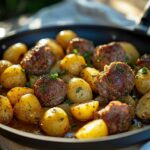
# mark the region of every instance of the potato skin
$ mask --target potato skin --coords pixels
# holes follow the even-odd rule
[[[124,97],[122,102],[126,103],[126,105],[127,103],[130,108],[130,112],[131,118],[134,118],[135,117],[135,113],[136,103],[134,99],[129,95],[125,97]]]
[[[46,111],[44,115],[41,120],[41,125],[40,123],[41,128],[47,135],[54,136],[63,136],[70,128],[69,120],[67,115],[65,111],[62,109],[58,107],[53,107]]]
[[[91,101],[87,102],[78,104],[75,104],[71,106],[71,112],[72,114],[77,120],[82,121],[87,121],[91,119],[94,119],[94,114],[95,114],[99,107],[99,102],[97,101]]]
[[[135,84],[136,88],[138,91],[139,92],[142,94],[146,94],[150,89],[150,70],[146,68],[145,69],[146,69],[146,73],[142,73],[144,72],[142,70],[145,68],[141,68],[143,69],[140,69],[137,73],[135,77]]]
[[[88,83],[84,80],[80,78],[72,78],[69,82],[67,88],[67,95],[70,101],[73,101],[71,102],[76,103],[85,102],[93,99],[93,97],[91,88]]]
[[[28,50],[26,45],[22,43],[17,43],[12,45],[4,52],[3,59],[6,60],[7,60],[15,64],[16,64],[20,63],[20,59],[21,60],[23,56],[27,51]]]
[[[129,60],[128,61],[129,64],[134,64],[139,57],[140,55],[135,46],[132,44],[128,42],[118,42],[125,51]]]
[[[63,70],[65,70],[74,75],[79,75],[82,70],[86,65],[85,59],[81,56],[79,55],[73,54],[69,54],[67,55],[61,60],[60,65]]]
[[[52,52],[53,52],[57,59],[58,60],[62,59],[64,56],[64,52],[61,46],[56,43],[57,42],[53,40],[48,38],[44,38],[44,39],[39,40],[37,44],[38,45],[46,45],[50,47]]]
[[[141,119],[150,119],[150,108],[149,110],[150,106],[150,91],[142,97],[139,101],[136,107],[136,115]]]
[[[74,31],[70,30],[63,30],[59,32],[56,37],[56,41],[65,49],[66,49],[69,43],[73,38],[77,37],[76,33]]]
[[[88,82],[91,87],[93,91],[97,92],[96,86],[95,83],[96,76],[100,73],[99,72],[97,69],[89,67],[87,67],[83,69],[80,75],[84,80]]]
[[[30,94],[28,93],[33,94],[34,94],[34,93],[33,89],[25,87],[15,87],[11,89],[10,89],[7,94],[7,96],[9,99],[12,105],[14,105],[20,100],[21,96],[25,95],[26,94]]]
[[[108,135],[108,129],[106,123],[101,119],[96,119],[98,120],[94,120],[88,123],[78,130],[76,134],[75,133],[76,138],[81,139],[90,139],[103,137]]]
[[[6,124],[10,123],[11,119],[12,121],[13,115],[13,110],[10,102],[8,98],[4,96],[0,95],[0,123]]]
[[[5,69],[12,65],[13,64],[9,61],[5,60],[0,60],[0,76],[4,71]]]
[[[41,117],[42,111],[41,105],[40,104],[38,100],[35,95],[31,94],[26,94],[22,96],[21,97],[18,103],[16,103],[14,107],[14,111],[16,118],[23,122],[25,122],[31,124],[38,124]]]
[[[13,65],[11,66],[4,70],[4,71],[1,75],[1,84],[6,88],[12,88],[18,86],[20,86],[21,87],[25,85],[26,81],[26,77],[24,69],[19,65]]]

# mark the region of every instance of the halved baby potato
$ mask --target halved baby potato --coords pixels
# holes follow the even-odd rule
[[[71,112],[74,117],[78,120],[81,121],[87,121],[94,118],[94,116],[99,107],[99,102],[97,101],[88,101],[90,102],[86,102],[78,104],[73,104],[71,107]]]
[[[77,137],[75,138],[82,139],[90,139],[103,137],[108,135],[108,129],[106,123],[105,124],[104,120],[100,119],[96,119],[98,120],[94,120],[88,123],[82,127],[77,131],[75,135]]]

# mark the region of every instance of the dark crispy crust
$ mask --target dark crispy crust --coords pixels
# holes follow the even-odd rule
[[[67,53],[73,53],[73,50],[76,49],[78,50],[78,53],[82,55],[86,52],[91,52],[91,54],[94,50],[94,46],[92,42],[88,40],[81,38],[75,38],[71,40],[68,45],[67,49]]]
[[[139,68],[146,67],[149,69],[150,69],[150,55],[146,54],[142,55],[144,56],[140,56],[142,57],[138,59],[136,63],[136,64]]]
[[[21,62],[21,66],[30,74],[37,75],[41,75],[49,72],[50,68],[54,63],[56,59],[52,52],[51,53],[50,47],[46,46],[43,46],[39,45],[41,46],[36,46],[31,49],[33,50],[28,51],[24,58],[23,58]]]
[[[109,65],[111,62],[118,61],[125,62],[126,57],[126,53],[125,52],[119,44],[114,42],[115,43],[111,43],[106,45],[101,45],[97,47],[96,48],[94,51],[92,59],[94,67],[100,70],[101,71],[103,71],[105,65]]]
[[[99,95],[105,99],[112,100],[116,100],[116,99],[124,96],[130,93],[130,92],[133,88],[134,84],[134,73],[131,68],[131,67],[126,64],[127,63],[119,62],[114,62],[109,65],[110,66],[105,67],[105,68],[104,72],[100,73],[97,77],[95,81],[96,87],[98,91]]]
[[[106,123],[108,128],[109,134],[119,133],[125,131],[127,131],[129,128],[131,124],[131,120],[130,109],[128,105],[124,103],[122,103],[118,101],[113,101],[109,103],[105,108],[101,110],[97,113],[97,117],[103,119]]]
[[[39,78],[35,83],[33,87],[34,89],[35,94],[38,98],[42,106],[51,107],[56,106],[62,102],[63,102],[64,98],[66,95],[66,85],[62,79],[56,78],[58,79],[53,79],[53,80],[48,76],[43,76]]]

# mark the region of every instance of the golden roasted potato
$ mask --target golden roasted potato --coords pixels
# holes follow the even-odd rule
[[[21,63],[20,62],[23,57],[23,56],[27,51],[28,50],[26,45],[22,43],[17,43],[15,44],[14,44],[7,49],[4,53],[3,58],[5,60],[7,60],[15,64]]]
[[[150,91],[142,97],[138,102],[137,106],[136,107],[136,111],[135,111],[137,116],[141,119],[150,119]]]
[[[127,55],[128,59],[127,62],[130,64],[135,64],[136,61],[139,57],[140,56],[138,51],[134,45],[128,42],[119,42],[119,43],[125,51]]]
[[[70,101],[72,101],[74,103],[80,103],[88,101],[93,99],[92,91],[91,88],[88,83],[84,80],[80,78],[74,78],[70,79],[70,80],[67,87],[67,95]]]
[[[15,104],[14,109],[14,113],[17,119],[19,119],[21,121],[32,124],[36,124],[39,123],[40,117],[41,119],[42,112],[42,108],[38,100],[35,95],[31,94],[26,94],[22,96],[21,95],[20,101]]]
[[[54,40],[47,38],[43,39],[42,39],[38,41],[37,45],[46,45],[50,47],[51,49],[51,50],[58,60],[62,59],[64,56],[64,52],[61,46],[57,44]]]
[[[97,101],[88,101],[90,102],[86,102],[78,104],[73,104],[71,107],[71,112],[74,117],[78,120],[81,121],[87,121],[91,119],[94,119],[94,115],[98,109],[99,107],[99,102]]]
[[[76,33],[74,31],[70,30],[65,30],[61,31],[57,34],[56,39],[57,42],[65,49],[66,49],[70,41],[71,40],[76,37],[77,37]]]
[[[98,120],[94,120],[88,123],[79,129],[76,134],[75,133],[76,138],[81,139],[90,139],[103,137],[108,135],[108,129],[106,123],[101,119],[96,119]]]
[[[46,111],[44,115],[41,120],[41,124],[40,124],[42,129],[47,135],[54,136],[63,136],[70,128],[69,120],[67,115],[65,111],[62,109],[58,107],[53,107]]]
[[[130,113],[133,119],[135,116],[135,111],[136,103],[134,99],[129,95],[127,96],[124,98],[123,97],[123,101],[121,101],[129,105],[130,109]]]
[[[11,119],[12,121],[13,115],[13,110],[10,102],[8,98],[4,96],[0,95],[0,123],[6,124],[10,123]]]
[[[5,69],[12,65],[13,64],[9,61],[5,60],[0,60],[0,76],[4,71]]]
[[[21,96],[25,95],[26,94],[34,94],[34,90],[30,88],[24,87],[15,87],[11,89],[10,89],[7,94],[7,96],[9,99],[12,105],[14,105],[20,100]]]
[[[79,55],[73,54],[69,54],[67,55],[61,60],[60,65],[63,70],[67,71],[72,74],[75,75],[79,75],[82,70],[86,65],[86,63],[84,57]]]
[[[142,94],[146,94],[149,90],[150,92],[150,70],[148,68],[144,67],[138,71],[135,77],[135,84],[136,88],[138,91],[139,92]]]
[[[17,86],[21,87],[19,86],[24,86],[26,82],[26,77],[24,69],[19,65],[13,65],[11,66],[4,70],[4,71],[1,75],[1,84],[6,88],[12,88]]]
[[[97,74],[98,76],[99,72],[97,69],[89,67],[87,67],[83,69],[80,75],[81,75],[81,76],[84,80],[88,82],[92,89],[92,90],[96,92],[97,90],[96,89],[95,82],[94,84]]]

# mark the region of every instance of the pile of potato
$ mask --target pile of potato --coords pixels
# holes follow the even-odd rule
[[[95,77],[99,74],[99,70],[92,67],[86,67],[86,62],[83,56],[75,54],[69,54],[65,55],[64,48],[65,50],[70,40],[78,36],[72,30],[64,30],[57,34],[56,41],[51,39],[42,39],[35,44],[44,44],[48,45],[52,48],[53,52],[57,57],[57,63],[51,68],[50,73],[59,73],[63,69],[68,72],[60,77],[67,83],[67,99],[69,99],[69,103],[63,103],[55,107],[50,108],[46,108],[42,107],[38,99],[34,94],[34,89],[33,91],[32,86],[39,76],[27,75],[25,71],[19,63],[22,58],[28,49],[26,45],[22,43],[17,43],[9,47],[4,53],[3,58],[0,62],[0,83],[5,90],[6,88],[6,95],[0,95],[0,123],[7,124],[9,125],[13,118],[17,118],[19,121],[30,124],[34,124],[40,127],[41,130],[46,134],[52,136],[64,136],[67,132],[71,132],[72,121],[70,121],[72,118],[78,121],[83,123],[82,127],[81,127],[75,132],[74,136],[79,139],[90,138],[97,138],[109,135],[108,134],[108,128],[104,120],[100,119],[95,119],[95,114],[98,110],[102,108],[101,103],[93,98],[95,98],[93,93],[96,92],[95,81]],[[148,93],[150,90],[150,70],[147,70],[147,74],[143,74],[141,70],[139,70],[136,75],[135,80],[135,85],[137,89],[140,93],[144,95],[139,102],[136,108],[136,113],[139,118],[146,119],[150,119],[150,112],[149,108],[150,104],[150,92]],[[135,63],[139,55],[136,49],[129,43],[122,42],[120,43],[128,53],[129,59],[129,63]],[[133,99],[130,102],[129,97],[129,104]],[[135,102],[134,105],[135,108]]]

